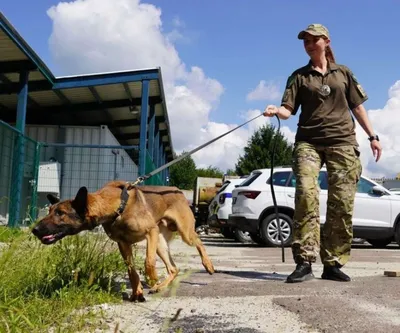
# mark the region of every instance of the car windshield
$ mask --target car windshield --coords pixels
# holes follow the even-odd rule
[[[239,186],[248,186],[256,179],[261,175],[261,172],[255,172],[249,176],[246,180],[242,182]]]
[[[221,193],[223,191],[228,187],[231,182],[230,181],[226,181],[221,187],[218,191],[217,194]]]

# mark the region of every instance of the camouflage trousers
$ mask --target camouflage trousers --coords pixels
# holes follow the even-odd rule
[[[295,262],[300,263],[304,261],[315,262],[319,253],[323,265],[336,265],[341,268],[349,259],[353,237],[352,218],[354,206],[354,200],[358,182],[361,176],[362,168],[360,161],[358,148],[351,146],[319,147],[303,142],[297,142],[294,148],[293,155],[293,169],[296,179],[295,210],[294,218],[292,251]],[[326,217],[324,225],[320,225],[319,195],[320,191],[318,180],[320,169],[325,163],[328,176],[328,193]]]

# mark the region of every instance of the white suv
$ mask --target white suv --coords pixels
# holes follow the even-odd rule
[[[232,213],[229,217],[228,225],[249,232],[253,241],[260,244],[272,246],[280,246],[280,241],[270,185],[270,169],[261,169],[253,171],[249,177],[238,187],[232,191]],[[353,215],[353,230],[354,238],[366,239],[369,243],[376,247],[384,247],[395,240],[400,244],[400,196],[396,195],[377,183],[366,177],[362,176],[358,184]],[[273,184],[277,203],[279,210],[282,235],[285,246],[289,246],[292,239],[292,221],[294,210],[295,187],[296,181],[291,167],[274,167]],[[320,218],[321,226],[325,221],[327,194],[327,174],[326,169],[322,168],[319,175],[320,195]]]
[[[237,178],[232,178],[225,181],[209,205],[208,209],[209,213],[207,223],[211,227],[220,229],[221,233],[227,238],[236,238],[235,233],[231,228],[227,227],[227,223],[229,216],[232,212],[232,190],[237,186],[238,186],[246,180],[243,178],[235,179]],[[239,229],[239,237],[241,236],[246,237]],[[243,239],[237,239],[241,241]]]

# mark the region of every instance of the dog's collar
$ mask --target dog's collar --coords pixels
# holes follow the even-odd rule
[[[102,218],[91,217],[90,216],[88,220],[89,224],[89,230],[92,230],[101,225],[104,223],[114,223],[119,216],[121,216],[126,207],[127,203],[129,199],[129,194],[128,192],[130,188],[129,184],[127,184],[122,190],[120,198],[121,200],[120,206],[117,209],[111,216],[109,215]]]
[[[121,201],[120,205],[116,211],[117,214],[120,215],[122,214],[127,204],[128,199],[129,199],[128,187],[126,184],[123,189],[121,193]]]
[[[111,223],[113,224],[119,216],[121,216],[126,207],[129,196],[128,190],[130,189],[128,183],[122,190],[120,198],[121,198],[121,202],[120,205],[114,213],[110,216],[110,215],[102,219],[91,218],[90,221],[91,230],[104,223]]]

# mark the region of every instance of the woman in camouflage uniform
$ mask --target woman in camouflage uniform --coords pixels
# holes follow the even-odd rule
[[[368,136],[373,154],[377,162],[382,154],[378,136],[374,132],[362,103],[369,98],[349,68],[336,63],[330,44],[330,36],[327,28],[320,24],[312,24],[298,34],[298,39],[303,40],[305,50],[310,58],[309,63],[293,72],[288,79],[280,107],[272,105],[267,106],[263,116],[277,116],[281,119],[287,119],[301,108],[293,153],[293,169],[296,179],[296,187],[292,250],[296,268],[287,278],[287,282],[301,282],[313,277],[311,265],[319,254],[324,267],[322,278],[337,281],[350,281],[350,277],[339,269],[349,260],[353,235],[352,226],[352,219],[355,193],[362,169],[360,161],[360,154],[355,132],[355,125],[349,109]],[[318,178],[319,172],[323,164],[327,166],[328,178],[328,197],[326,219],[320,233],[319,193]]]

